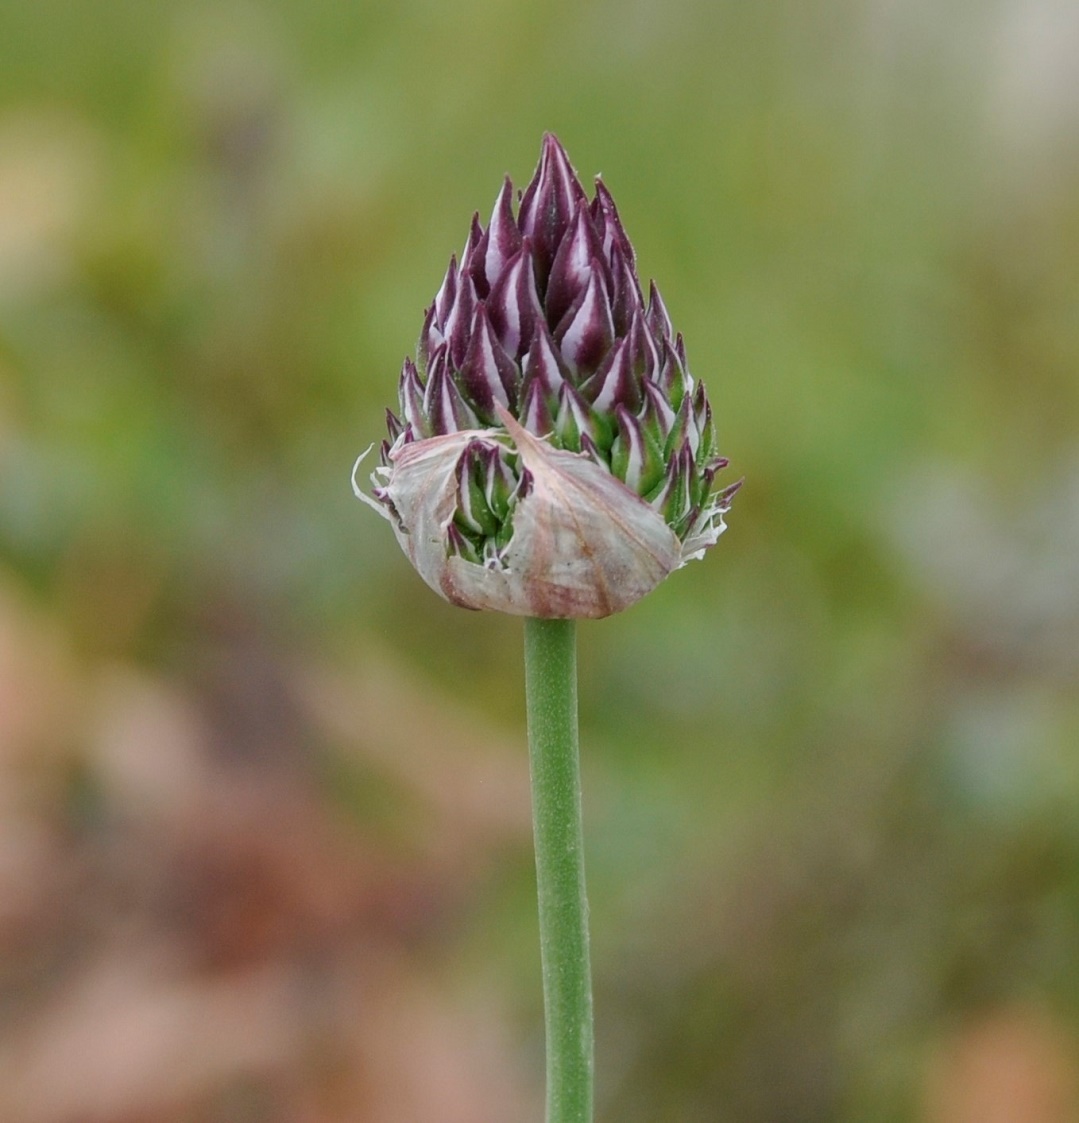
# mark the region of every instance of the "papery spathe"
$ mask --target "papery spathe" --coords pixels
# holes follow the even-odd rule
[[[384,501],[378,505],[356,487],[356,494],[389,519],[399,543],[427,584],[447,600],[462,607],[546,618],[600,618],[622,610],[645,595],[688,559],[682,543],[655,509],[588,456],[557,449],[523,429],[507,412],[501,411],[505,430],[485,429],[462,431],[402,445],[391,454],[391,466],[382,469]],[[458,492],[457,467],[465,449],[475,441],[512,445],[520,457],[522,486],[514,508],[512,536],[496,562],[481,566],[453,553],[451,542]]]

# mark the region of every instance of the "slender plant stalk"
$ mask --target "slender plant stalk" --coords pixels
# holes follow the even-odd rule
[[[591,1123],[593,1096],[593,1025],[587,901],[585,888],[577,713],[576,636],[574,620],[525,619],[525,656],[526,690],[546,1034],[547,1092],[547,1123]]]

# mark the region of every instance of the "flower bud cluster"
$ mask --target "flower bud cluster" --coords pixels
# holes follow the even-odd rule
[[[716,543],[736,485],[715,492],[714,477],[728,462],[717,454],[712,413],[704,385],[689,374],[685,350],[654,282],[645,301],[636,271],[635,256],[609,192],[599,178],[590,201],[555,136],[547,135],[537,170],[514,212],[512,183],[506,178],[486,229],[475,215],[460,261],[453,257],[435,300],[426,312],[415,361],[406,358],[399,382],[399,413],[388,412],[388,434],[373,479],[375,500],[384,507],[413,562],[433,588],[457,603],[537,615],[604,615],[630,604],[672,570]],[[564,532],[553,532],[550,509],[520,517],[527,507],[567,507],[553,516]],[[646,544],[648,580],[636,578],[642,539]],[[438,448],[436,479],[430,475],[434,462],[419,449],[430,441]],[[595,550],[623,552],[622,558],[595,559]],[[567,475],[586,482],[582,491],[564,486]],[[524,543],[524,523],[543,541]],[[537,471],[551,477],[537,489]]]

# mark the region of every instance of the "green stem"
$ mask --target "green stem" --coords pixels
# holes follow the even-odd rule
[[[577,717],[575,622],[571,620],[525,619],[525,671],[538,894],[547,1055],[547,1123],[592,1123],[593,1039],[587,903],[585,887]]]

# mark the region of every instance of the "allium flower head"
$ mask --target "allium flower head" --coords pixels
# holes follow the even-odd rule
[[[354,484],[357,494],[388,518],[403,549],[427,583],[455,605],[542,617],[602,617],[628,607],[686,561],[700,557],[720,536],[736,485],[716,491],[713,478],[728,462],[717,454],[712,413],[704,385],[689,374],[684,345],[653,282],[646,302],[637,277],[634,252],[602,180],[589,201],[557,138],[547,134],[537,170],[514,211],[512,182],[506,178],[486,229],[475,214],[460,261],[453,257],[438,293],[426,313],[414,361],[406,358],[399,382],[399,413],[387,411],[389,435],[372,478],[373,501]]]

